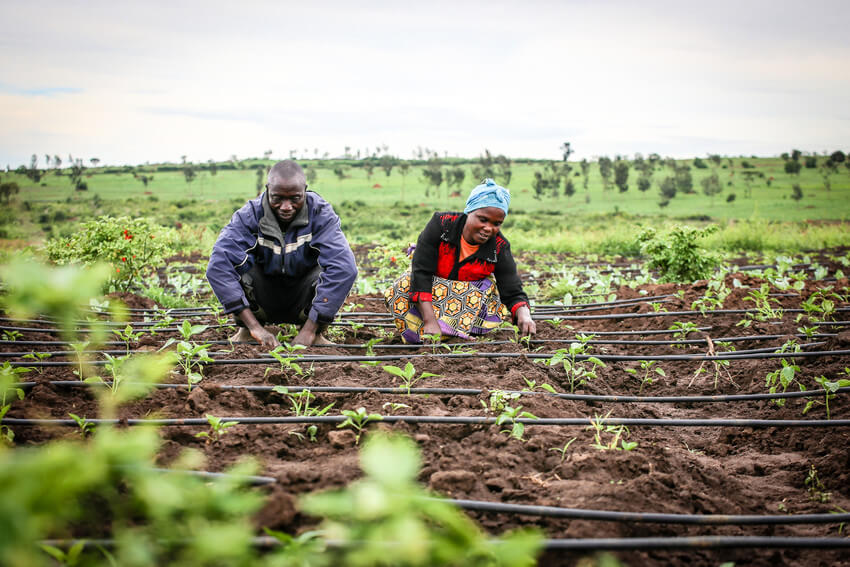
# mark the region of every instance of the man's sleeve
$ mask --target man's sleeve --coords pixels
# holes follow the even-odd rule
[[[341,229],[340,220],[329,204],[328,209],[320,214],[321,221],[313,227],[311,247],[318,249],[318,262],[322,270],[317,284],[315,296],[308,317],[317,323],[326,324],[332,322],[336,314],[342,306],[357,277],[357,269],[354,255],[346,238]]]
[[[499,295],[502,302],[510,309],[511,313],[515,317],[516,310],[523,305],[528,305],[528,298],[523,289],[521,280],[518,274],[515,261],[512,256],[509,245],[507,245],[501,252],[496,265],[495,274]]]
[[[432,293],[433,277],[437,271],[440,236],[442,232],[442,228],[439,213],[435,213],[432,218],[420,234],[413,255],[411,265],[411,292],[410,299],[415,302],[421,300],[432,301]]]
[[[221,232],[214,246],[206,272],[206,276],[214,293],[220,302],[226,313],[238,312],[249,306],[248,302],[240,283],[240,274],[250,267],[249,253],[256,245],[257,235],[257,228],[256,223],[251,223],[249,215],[242,215],[238,210],[233,216],[230,222]]]

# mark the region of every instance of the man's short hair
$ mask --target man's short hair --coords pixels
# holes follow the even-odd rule
[[[301,185],[306,185],[306,177],[303,170],[299,164],[292,160],[283,160],[274,164],[270,169],[267,178],[268,185],[272,185],[276,181],[293,181]]]

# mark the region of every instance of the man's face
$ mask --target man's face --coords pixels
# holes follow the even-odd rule
[[[285,223],[289,223],[303,206],[305,201],[306,186],[296,180],[275,178],[267,186],[269,203],[275,215],[280,222]]]

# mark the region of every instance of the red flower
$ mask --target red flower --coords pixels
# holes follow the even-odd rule
[[[133,257],[135,260],[136,256],[137,255],[132,255],[132,259]]]
[[[123,257],[121,258],[122,262],[126,262],[127,261],[126,257]]]
[[[390,262],[392,263],[396,263],[396,259],[394,256],[390,258]]]
[[[119,273],[120,273],[120,269],[118,268],[116,268],[116,272]]]
[[[154,235],[150,235],[150,238],[153,239],[154,237]]]

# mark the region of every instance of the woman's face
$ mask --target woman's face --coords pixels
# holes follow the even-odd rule
[[[467,220],[462,233],[463,238],[469,243],[475,245],[479,245],[484,243],[498,233],[505,218],[505,213],[502,209],[495,207],[484,207],[470,212],[467,216]]]

